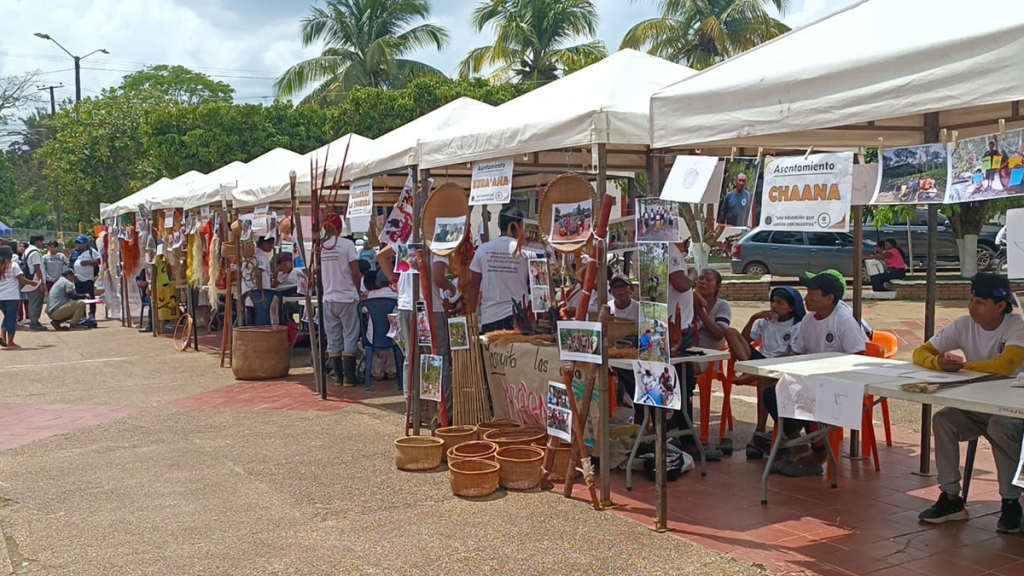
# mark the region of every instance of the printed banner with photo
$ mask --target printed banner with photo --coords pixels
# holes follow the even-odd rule
[[[760,225],[766,229],[796,231],[848,231],[853,183],[853,153],[827,153],[778,158],[766,166],[762,213]]]
[[[523,219],[524,248],[541,252],[547,248],[543,242],[541,229],[538,220]]]
[[[716,169],[719,159],[713,156],[702,156],[680,155],[675,157],[673,165],[660,194],[660,199],[686,203],[700,203]]]
[[[1024,208],[1007,210],[1006,217],[1006,250],[1007,266],[1006,270],[1008,278],[1015,279],[1024,279]]]
[[[473,163],[469,205],[505,204],[511,199],[514,163],[512,158]]]
[[[670,364],[658,362],[648,362],[636,360],[632,362],[634,378],[636,383],[634,396],[633,400],[634,404],[677,410],[681,409],[682,401],[677,371]]]
[[[635,219],[633,216],[630,216],[621,218],[611,219],[608,225],[608,251],[612,253],[620,253],[635,250],[637,246],[636,236],[637,230]]]
[[[444,357],[437,355],[422,355],[420,362],[420,374],[421,378],[420,387],[420,399],[437,402],[441,402],[442,386],[442,370]]]
[[[412,171],[410,170],[398,200],[385,221],[381,231],[379,239],[385,245],[407,244],[411,237],[414,219],[412,210],[413,198],[413,188],[414,184]]]
[[[547,260],[542,258],[528,259],[529,267],[529,282],[531,287],[540,286],[547,288],[550,284],[550,277],[549,264]]]
[[[580,243],[587,240],[593,229],[593,212],[592,199],[580,202],[552,205],[552,217],[550,243],[555,244]]]
[[[869,204],[910,204],[943,203],[947,194],[948,170],[948,152],[942,144],[926,144],[926,145],[892,148],[883,148],[879,163],[881,168],[879,172],[877,188]]]
[[[389,330],[387,336],[393,339],[396,344],[403,349],[405,349],[405,344],[403,339],[399,312],[388,314]]]
[[[640,284],[640,299],[646,301],[667,304],[668,280],[668,243],[645,243],[640,245],[638,252],[639,256],[639,270],[638,277]]]
[[[348,196],[346,216],[349,218],[366,217],[371,217],[373,205],[373,179],[365,179],[352,182]]]
[[[535,286],[530,288],[531,305],[532,311],[536,314],[546,313],[552,305],[549,288],[545,286]]]
[[[859,431],[861,427],[864,395],[864,384],[818,375],[811,377],[786,374],[776,384],[779,416],[783,417],[820,422]]]
[[[448,319],[449,340],[451,350],[466,350],[470,349],[470,345],[467,324],[467,319],[464,317],[454,317]]]
[[[419,346],[431,346],[431,337],[430,324],[425,303],[421,301],[416,303],[417,341]]]
[[[944,203],[956,203],[1016,196],[1024,193],[1024,130],[1007,130],[1004,138],[998,134],[960,140],[952,147],[948,166],[950,187]]]
[[[449,250],[458,247],[462,241],[466,231],[467,221],[467,217],[455,217],[451,218],[437,218],[435,221],[435,228],[430,250],[436,251],[441,250]]]
[[[638,198],[636,202],[635,218],[636,222],[636,241],[640,243],[659,242],[682,242],[682,221],[678,214],[678,203],[652,198]]]
[[[640,301],[639,343],[638,358],[643,361],[669,363],[668,327],[668,312],[666,304]]]
[[[716,224],[727,226],[748,227],[752,226],[751,210],[754,203],[753,191],[756,187],[759,171],[759,163],[757,158],[737,158],[726,161],[723,180],[716,218]]]
[[[560,359],[568,361],[580,361],[600,364],[602,360],[602,347],[601,343],[602,329],[602,324],[598,322],[568,321],[558,321]]]
[[[395,256],[395,273],[418,273],[418,267],[416,259],[416,252],[422,248],[422,244],[414,243],[416,244],[400,244],[394,246]]]
[[[563,383],[548,381],[547,408],[547,430],[549,434],[567,442],[571,441],[572,421],[572,416],[567,389]]]

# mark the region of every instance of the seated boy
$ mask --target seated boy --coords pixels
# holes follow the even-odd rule
[[[779,357],[787,353],[798,325],[805,315],[805,311],[801,297],[795,289],[788,287],[780,287],[770,291],[770,309],[751,316],[742,332],[730,327],[726,331],[726,337],[732,357],[738,361],[755,360]],[[765,433],[768,413],[759,402],[755,433]],[[747,459],[760,459],[763,455],[762,451],[751,442],[746,449]],[[766,378],[756,378],[760,398],[764,390],[775,384],[775,380]],[[755,342],[760,342],[760,351],[752,346]]]
[[[972,294],[968,307],[969,315],[959,317],[914,352],[914,362],[926,368],[953,372],[964,369],[1012,377],[1021,372],[1024,361],[1024,317],[1012,313],[1014,297],[1008,279],[995,274],[978,273],[972,281]],[[953,408],[943,408],[934,415],[933,426],[936,465],[941,493],[935,504],[919,515],[921,522],[938,523],[969,518],[960,494],[959,444],[984,436],[991,445],[996,464],[1002,505],[997,531],[1005,533],[1021,533],[1022,508],[1019,500],[1023,490],[1013,483],[1020,454],[1024,423],[1019,419],[970,412]],[[963,351],[965,358],[950,353],[955,350]]]
[[[865,354],[867,338],[860,324],[854,317],[850,308],[840,304],[846,287],[837,277],[827,271],[800,279],[800,284],[808,289],[804,301],[807,313],[793,334],[787,355],[795,355],[834,352],[852,354]],[[799,454],[795,452],[788,458],[778,461],[772,470],[791,477],[820,476],[827,456],[824,444],[820,441],[813,444],[809,453]],[[796,438],[802,428],[810,432],[817,429],[816,423],[787,418],[783,432],[786,439]],[[773,419],[778,420],[778,407],[775,387],[768,387],[763,394],[763,404]],[[759,446],[763,451],[767,447]]]

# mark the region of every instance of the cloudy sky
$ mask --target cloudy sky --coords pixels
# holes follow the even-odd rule
[[[317,47],[303,48],[298,35],[298,21],[308,12],[308,0],[0,0],[0,76],[39,69],[47,83],[62,84],[58,98],[74,97],[73,63],[56,45],[33,36],[34,31],[49,34],[72,53],[82,55],[99,48],[109,49],[110,55],[96,54],[83,61],[82,82],[83,96],[96,95],[104,87],[116,85],[124,74],[148,64],[182,64],[234,85],[238,102],[270,102],[273,97],[272,81],[291,64],[318,53]],[[480,0],[433,0],[435,20],[449,29],[453,38],[444,53],[424,51],[415,57],[453,75],[460,60],[472,48],[489,43],[489,33],[475,34],[469,29],[469,13]],[[637,22],[655,15],[656,0],[594,0],[600,9],[600,38],[614,51],[626,30]],[[853,3],[856,0],[790,0],[790,8],[782,18],[793,27],[805,24]]]

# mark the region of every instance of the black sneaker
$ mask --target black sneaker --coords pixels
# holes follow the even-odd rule
[[[969,514],[965,507],[963,499],[958,495],[952,495],[942,492],[934,505],[921,513],[919,516],[919,520],[926,523],[939,524],[951,521],[965,520],[969,518]],[[1019,526],[1019,515],[1018,517],[1018,528]]]
[[[1022,507],[1019,499],[1002,499],[1001,514],[996,529],[999,533],[1013,534],[1022,532]]]

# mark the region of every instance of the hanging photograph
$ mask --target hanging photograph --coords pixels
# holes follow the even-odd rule
[[[567,389],[565,385],[559,382],[548,381],[547,412],[547,425],[548,433],[567,442],[571,441],[572,416]]]
[[[416,252],[422,248],[422,244],[402,244],[394,246],[395,256],[395,273],[418,273],[418,266],[416,260]]]
[[[640,299],[646,301],[667,304],[668,284],[668,243],[646,243],[640,245],[638,252],[639,256],[638,266],[639,270],[638,277],[640,284]]]
[[[760,227],[771,230],[798,231],[820,231],[824,230],[845,232],[849,230],[849,216],[853,191],[853,152],[845,152],[776,158],[766,166],[764,176],[765,182]]]
[[[593,213],[592,200],[578,202],[552,205],[551,244],[579,243],[588,239],[593,229]]]
[[[550,284],[549,262],[545,259],[539,258],[537,259],[529,259],[529,279],[531,287],[540,286],[547,288]]]
[[[637,249],[636,233],[637,229],[634,217],[629,216],[624,218],[610,219],[608,227],[608,251],[612,253],[621,253]]]
[[[941,203],[945,201],[948,179],[948,156],[946,148],[940,144],[926,144],[926,145],[892,148],[883,148],[879,161],[881,169],[878,187],[869,204],[908,204]]]
[[[448,318],[449,341],[451,350],[468,350],[470,347],[467,325],[467,319],[463,317]]]
[[[402,332],[399,313],[395,312],[395,313],[388,314],[389,330],[387,336],[393,339],[398,346],[404,349],[405,347],[404,339],[402,337]],[[303,277],[299,276],[300,286],[304,283]],[[298,292],[303,294],[306,292]]]
[[[545,313],[550,308],[551,304],[550,289],[546,286],[535,286],[530,288],[530,293],[532,310],[536,314]]]
[[[514,162],[512,158],[481,162],[474,162],[472,166],[471,189],[469,205],[503,204],[507,203],[511,200]]]
[[[421,301],[416,303],[416,314],[418,345],[423,346],[431,346],[431,339],[430,324],[426,308],[425,303]]]
[[[636,222],[636,239],[637,243],[662,242],[682,242],[682,221],[678,214],[678,203],[652,198],[639,198],[636,202],[635,218]]]
[[[753,191],[755,190],[759,171],[759,164],[757,158],[736,158],[726,161],[721,194],[718,205],[716,221],[718,225],[741,227],[747,228],[752,226],[751,210],[754,203]]]
[[[467,218],[463,216],[462,217],[444,218],[436,218],[435,223],[435,228],[430,250],[436,251],[443,250],[450,250],[457,247],[461,244],[466,231],[467,222]]]
[[[997,134],[957,141],[951,152],[948,168],[950,187],[944,203],[954,203],[1001,198],[1024,194],[1024,141],[1022,141],[1022,130],[1007,130],[1004,137]]]
[[[410,170],[398,200],[392,209],[387,219],[383,224],[379,238],[382,243],[388,245],[405,244],[409,242],[413,227],[413,213],[412,209],[413,197],[413,180],[412,171]]]
[[[713,177],[719,160],[716,156],[679,155],[675,157],[670,173],[666,179],[660,195],[660,199],[686,203],[700,203],[707,188]]]
[[[677,410],[681,409],[682,403],[682,396],[676,371],[673,367],[665,363],[656,362],[632,361],[636,386],[633,400],[634,404]]]
[[[420,389],[420,399],[437,402],[441,402],[442,372],[444,357],[437,355],[422,355],[420,361],[420,374],[421,378]]]
[[[350,187],[347,204],[346,217],[350,219],[357,218],[368,217],[372,215],[373,203],[373,179],[364,179],[352,182]]]
[[[568,321],[558,321],[560,359],[568,361],[578,361],[596,363],[602,363],[602,348],[601,344],[602,324],[598,322]]]
[[[640,316],[638,340],[639,345],[638,356],[642,361],[669,363],[668,327],[668,316],[667,305],[653,302],[645,302],[640,303]]]
[[[523,219],[523,225],[524,247],[527,249],[542,252],[546,249],[542,236],[542,232],[538,220]]]

